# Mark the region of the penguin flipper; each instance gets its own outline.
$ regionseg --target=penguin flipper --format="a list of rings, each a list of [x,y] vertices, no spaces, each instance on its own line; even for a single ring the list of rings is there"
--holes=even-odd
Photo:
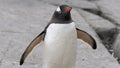
[[[76,27],[77,33],[77,38],[81,39],[87,43],[94,49],[98,48],[97,47],[97,45],[95,39],[86,32],[81,30],[77,28]]]
[[[20,61],[20,65],[22,65],[23,64],[25,59],[35,46],[43,40],[43,37],[44,31],[40,33],[29,45],[26,49],[21,57]]]

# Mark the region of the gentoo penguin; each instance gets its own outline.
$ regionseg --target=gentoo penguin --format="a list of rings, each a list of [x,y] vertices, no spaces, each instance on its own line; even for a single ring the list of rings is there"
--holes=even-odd
[[[93,49],[96,49],[97,45],[96,47],[96,42],[92,36],[91,36],[86,32],[75,27],[75,23],[73,21],[71,17],[70,10],[71,12],[72,7],[70,7],[67,5],[60,5],[55,11],[53,15],[51,20],[44,30],[31,42],[23,54],[20,60],[20,65],[22,65],[25,59],[35,46],[41,42],[42,41],[44,42],[43,53],[43,68],[75,68],[76,51],[77,39],[77,38],[82,40],[89,44]]]

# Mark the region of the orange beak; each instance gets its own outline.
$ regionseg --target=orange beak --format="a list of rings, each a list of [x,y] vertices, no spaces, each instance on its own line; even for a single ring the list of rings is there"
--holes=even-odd
[[[67,7],[65,10],[65,12],[70,12],[72,8],[73,7]]]

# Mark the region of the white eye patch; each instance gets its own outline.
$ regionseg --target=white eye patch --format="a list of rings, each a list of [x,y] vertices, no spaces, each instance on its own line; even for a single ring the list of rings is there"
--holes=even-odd
[[[59,6],[56,11],[61,12],[61,10]]]

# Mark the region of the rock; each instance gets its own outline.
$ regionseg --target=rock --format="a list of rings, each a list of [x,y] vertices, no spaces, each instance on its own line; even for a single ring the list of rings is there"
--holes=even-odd
[[[120,1],[118,0],[109,0],[109,2],[106,0],[100,0],[95,2],[96,4],[102,12],[103,12],[104,16],[108,17],[111,21],[112,19],[112,22],[118,26],[120,26],[120,13],[119,15],[120,11],[120,6],[119,8],[120,4]]]
[[[96,31],[98,35],[101,39],[103,43],[103,44],[107,45],[105,44],[110,45],[112,45],[115,41],[118,34],[119,33],[117,28],[110,28],[112,29],[109,29],[105,30],[107,29],[101,30],[96,30]]]
[[[90,11],[92,12],[88,11],[78,10],[80,14],[85,20],[85,21],[89,22],[87,23],[91,25],[90,26],[94,28],[96,31],[100,29],[101,30],[109,29],[113,28],[117,28],[116,27],[114,24],[103,18],[98,15],[92,13],[90,13],[95,11]]]
[[[92,28],[93,26],[93,28],[97,33],[98,35],[101,39],[103,43],[103,44],[112,45],[110,44],[114,43],[115,40],[118,33],[118,30],[114,24],[107,20],[103,18],[98,15],[91,13],[91,10],[90,12],[88,11],[79,10],[79,12],[82,16],[82,18],[83,16],[85,20],[89,23]]]
[[[118,35],[113,47],[114,56],[120,60],[120,34]]]
[[[94,3],[88,1],[82,0],[75,0],[77,1],[71,0],[41,0],[47,2],[48,3],[52,3],[50,4],[56,5],[67,4],[74,7],[79,8],[89,8],[98,9]]]

